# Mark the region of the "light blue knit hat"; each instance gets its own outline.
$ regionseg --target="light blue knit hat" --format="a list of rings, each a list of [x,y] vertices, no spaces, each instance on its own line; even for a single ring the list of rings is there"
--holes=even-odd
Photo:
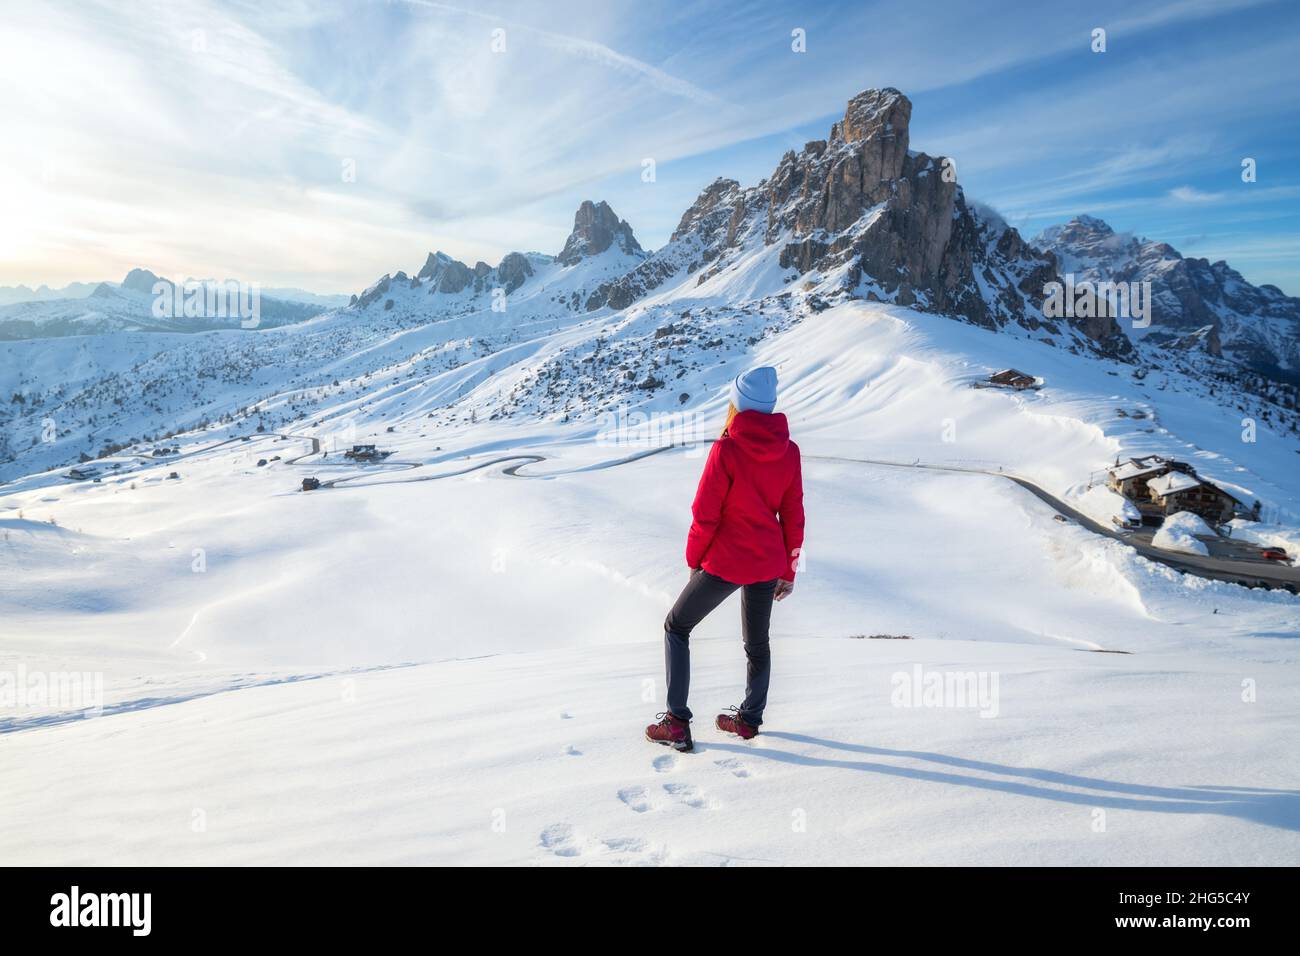
[[[733,405],[740,411],[754,410],[767,414],[773,413],[777,397],[777,373],[774,367],[766,366],[751,369],[738,375],[730,384],[730,398]]]

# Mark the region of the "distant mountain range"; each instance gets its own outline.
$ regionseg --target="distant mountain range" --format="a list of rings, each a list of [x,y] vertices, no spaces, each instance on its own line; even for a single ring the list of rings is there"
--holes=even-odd
[[[240,328],[241,317],[237,315],[156,315],[154,287],[159,281],[174,289],[176,285],[147,270],[136,268],[119,283],[100,282],[84,294],[45,298],[0,306],[0,341],[124,332],[196,332],[222,328]],[[304,321],[332,307],[272,295],[271,291],[258,288],[259,327],[267,328]],[[80,292],[86,284],[77,283],[58,291],[74,290]],[[205,288],[218,286],[213,280],[196,280]],[[331,297],[337,305],[347,301],[346,296]]]
[[[121,284],[109,281],[99,282],[73,282],[63,287],[51,288],[45,284],[33,289],[26,285],[0,286],[0,306],[23,302],[46,301],[56,299],[67,299],[84,298],[90,295],[99,287],[103,285],[114,287]],[[321,294],[293,287],[279,287],[261,286],[262,294],[281,300],[331,308],[346,304],[350,296],[343,294]]]
[[[395,270],[330,310],[262,293],[262,322],[251,332],[233,320],[159,320],[150,312],[157,275],[136,269],[119,284],[100,283],[88,295],[0,307],[0,338],[8,338],[0,385],[0,476],[24,473],[124,445],[212,426],[325,427],[331,419],[360,415],[418,416],[423,427],[525,416],[568,422],[629,405],[658,403],[675,410],[698,400],[675,384],[847,299],[880,302],[937,314],[1096,360],[1108,376],[1174,369],[1231,394],[1234,404],[1268,403],[1262,419],[1295,430],[1298,303],[1271,286],[1253,287],[1224,264],[1184,258],[1166,245],[1120,236],[1099,220],[1080,217],[1028,241],[992,211],[966,199],[949,160],[909,149],[910,100],[895,88],[855,95],[828,135],[782,157],[770,176],[749,187],[721,177],[704,188],[663,247],[648,253],[607,202],[584,201],[575,212],[572,231],[558,253],[510,252],[498,264],[465,263],[442,251],[429,252],[415,273]],[[1110,316],[1048,317],[1042,310],[1048,287],[1067,272],[1086,280],[1152,281],[1153,318],[1146,330]]]
[[[1107,223],[1089,216],[1079,216],[1064,224],[1044,229],[1033,242],[1039,248],[1053,253],[1058,259],[1058,271],[1086,281],[1151,282],[1152,312],[1150,328],[1130,330],[1132,335],[1163,346],[1202,348],[1210,354],[1227,358],[1272,378],[1300,383],[1300,298],[1287,296],[1274,285],[1253,286],[1223,260],[1212,263],[1203,258],[1186,258],[1168,244],[1115,232]]]
[[[0,286],[0,307],[22,302],[35,302],[56,299],[68,299],[83,298],[91,294],[100,283],[96,282],[74,282],[59,288],[51,288],[44,284],[35,289],[25,285],[9,286]]]

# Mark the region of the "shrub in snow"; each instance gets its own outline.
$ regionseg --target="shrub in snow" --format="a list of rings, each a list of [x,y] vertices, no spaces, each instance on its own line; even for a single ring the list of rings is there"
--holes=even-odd
[[[1154,546],[1165,549],[1208,556],[1208,547],[1194,536],[1212,536],[1216,533],[1198,516],[1189,512],[1178,512],[1166,518],[1152,540]]]

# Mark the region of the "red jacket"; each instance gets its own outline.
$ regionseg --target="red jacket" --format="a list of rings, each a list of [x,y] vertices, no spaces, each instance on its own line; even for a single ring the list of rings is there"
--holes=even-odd
[[[749,410],[736,414],[726,435],[712,445],[692,507],[693,520],[687,540],[686,561],[691,568],[699,567],[732,583],[742,585],[780,578],[793,582],[804,533],[804,518],[800,454],[797,445],[790,440],[786,416]]]

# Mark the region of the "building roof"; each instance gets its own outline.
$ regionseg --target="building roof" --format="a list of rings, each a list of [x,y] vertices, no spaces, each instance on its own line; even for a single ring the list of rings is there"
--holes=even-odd
[[[1169,468],[1169,462],[1154,456],[1148,458],[1132,459],[1110,470],[1111,475],[1117,480],[1123,480],[1157,472]]]
[[[1148,482],[1148,488],[1155,495],[1164,496],[1202,486],[1235,501],[1239,500],[1232,495],[1216,485],[1180,472],[1172,471]]]

